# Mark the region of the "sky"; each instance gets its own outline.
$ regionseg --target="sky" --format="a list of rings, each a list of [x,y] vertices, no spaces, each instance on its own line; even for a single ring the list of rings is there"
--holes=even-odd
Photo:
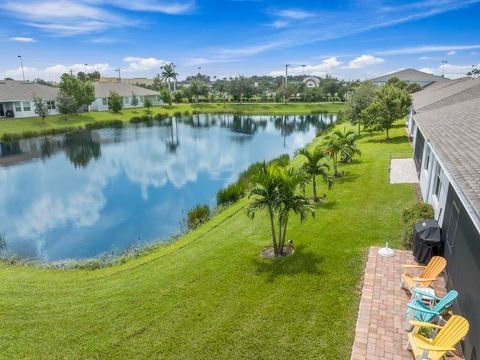
[[[26,80],[32,80],[38,77],[54,82],[63,72],[99,70],[103,76],[116,76],[116,69],[121,69],[121,77],[154,77],[160,70],[160,66],[173,61],[181,79],[199,72],[219,78],[242,75],[282,75],[286,64],[290,64],[289,73],[323,76],[327,74],[344,79],[366,79],[406,68],[412,68],[452,78],[462,77],[475,65],[480,64],[480,0],[424,0],[420,1],[398,0],[303,1],[243,0],[77,0],[0,0],[0,44],[2,51],[0,58],[0,78],[9,77],[23,79],[18,54],[22,56]]]

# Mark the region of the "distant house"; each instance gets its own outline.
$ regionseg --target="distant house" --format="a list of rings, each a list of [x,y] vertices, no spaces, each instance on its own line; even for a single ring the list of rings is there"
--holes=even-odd
[[[307,76],[304,80],[303,78],[303,83],[307,86],[305,87],[313,88],[318,87],[320,84],[320,79],[314,76]]]
[[[151,97],[153,105],[159,105],[162,103],[160,93],[155,91],[132,85],[120,82],[94,82],[95,94],[96,99],[89,107],[89,111],[105,111],[109,109],[108,102],[108,98],[113,90],[114,91],[124,98],[123,108],[132,108],[131,102],[133,93],[137,96],[139,103],[136,107],[143,107],[144,103],[145,97]]]
[[[423,200],[433,206],[436,218],[442,229],[442,238],[444,242],[444,255],[448,262],[446,271],[448,287],[456,289],[460,294],[454,305],[454,311],[466,317],[470,323],[470,330],[465,342],[464,351],[465,359],[476,359],[480,351],[480,180],[480,79],[463,78],[446,82],[434,84],[421,91],[413,94],[413,105],[408,118],[408,133],[413,138],[414,150],[414,158],[417,169]]]
[[[2,80],[4,81],[0,81],[0,118],[11,117],[20,118],[36,116],[33,100],[35,96],[41,98],[47,103],[49,115],[59,114],[56,104],[58,89],[56,88],[28,81]]]
[[[120,80],[116,77],[105,77],[101,76],[100,78],[100,82],[119,82],[128,84],[133,85],[153,85],[154,81],[154,79],[146,78],[147,77],[126,78],[121,78]]]
[[[442,76],[438,76],[413,69],[406,69],[371,79],[374,84],[378,86],[384,86],[388,80],[395,77],[409,84],[411,83],[415,83],[421,86],[422,88],[430,85],[434,83],[443,82],[449,81],[449,79]]]

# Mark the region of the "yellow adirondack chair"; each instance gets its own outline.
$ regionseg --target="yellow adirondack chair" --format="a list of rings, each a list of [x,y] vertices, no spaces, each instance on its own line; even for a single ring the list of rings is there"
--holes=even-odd
[[[406,269],[413,269],[417,268],[423,270],[422,274],[418,277],[408,273],[404,272],[401,277],[401,287],[402,287],[410,291],[416,287],[429,287],[433,281],[435,281],[441,273],[445,268],[447,263],[443,257],[437,256],[433,256],[429,262],[426,266],[420,265],[402,265]]]
[[[457,315],[453,315],[444,326],[416,321],[410,321],[410,324],[417,328],[422,327],[426,327],[440,330],[433,339],[429,339],[420,335],[416,332],[412,332],[408,333],[409,348],[413,353],[416,360],[438,360],[443,358],[447,352],[456,350],[455,347],[466,335],[469,329],[469,322],[464,318]]]

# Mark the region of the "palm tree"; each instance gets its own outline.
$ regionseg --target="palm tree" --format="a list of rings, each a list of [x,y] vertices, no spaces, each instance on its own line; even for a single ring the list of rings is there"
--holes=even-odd
[[[278,239],[278,250],[280,255],[284,255],[284,249],[286,237],[289,215],[291,211],[300,216],[301,223],[305,221],[310,212],[314,217],[314,209],[311,203],[305,196],[298,194],[299,189],[304,188],[309,179],[309,175],[302,170],[292,167],[288,168],[279,168],[278,172],[279,180],[279,197],[278,220],[279,230]]]
[[[247,215],[253,218],[257,211],[266,208],[268,212],[271,228],[272,244],[275,256],[278,256],[278,247],[275,228],[275,212],[277,211],[279,204],[279,178],[277,172],[277,167],[272,165],[267,166],[265,162],[259,169],[257,174],[253,177],[254,188],[249,192],[249,198],[253,197],[253,199],[247,207]]]
[[[316,180],[316,176],[320,175],[327,182],[329,190],[332,184],[332,180],[328,173],[329,168],[328,164],[319,162],[326,156],[325,151],[320,147],[318,147],[310,151],[305,148],[300,150],[297,154],[304,156],[307,160],[303,166],[304,171],[311,176],[313,188],[313,193],[314,201],[316,202],[320,201],[317,195]]]
[[[360,154],[360,150],[356,147],[356,141],[359,137],[351,130],[347,131],[345,127],[343,131],[338,129],[334,131],[331,135],[326,136],[326,140],[324,144],[325,148],[325,153],[329,155],[332,159],[333,163],[333,175],[338,177],[338,160],[339,154],[341,160],[345,162],[350,161],[353,156],[357,154]]]
[[[171,90],[171,85],[170,87],[171,81],[171,80],[176,81],[177,79],[178,73],[176,73],[172,64],[167,64],[162,67],[161,79],[167,82],[169,90]]]

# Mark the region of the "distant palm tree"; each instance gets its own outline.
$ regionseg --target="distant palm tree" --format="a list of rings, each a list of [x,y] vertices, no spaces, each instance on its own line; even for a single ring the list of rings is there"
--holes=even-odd
[[[345,127],[343,131],[336,129],[332,134],[327,136],[324,144],[325,148],[325,153],[329,155],[332,159],[333,163],[333,172],[334,176],[338,176],[338,162],[339,156],[342,161],[345,162],[351,161],[354,155],[360,155],[360,151],[356,145],[356,141],[359,137],[351,130],[347,131]]]
[[[162,69],[161,78],[162,80],[167,82],[169,90],[171,90],[171,82],[172,80],[175,81],[177,80],[178,73],[176,73],[172,64],[166,64],[168,65],[164,65]]]
[[[327,183],[330,190],[332,184],[332,180],[328,173],[329,169],[329,165],[320,161],[325,158],[326,155],[324,149],[318,147],[310,151],[305,148],[300,150],[298,154],[303,156],[307,159],[303,166],[304,171],[310,175],[312,180],[314,201],[318,203],[319,199],[317,194],[316,181],[316,176],[322,176]]]

